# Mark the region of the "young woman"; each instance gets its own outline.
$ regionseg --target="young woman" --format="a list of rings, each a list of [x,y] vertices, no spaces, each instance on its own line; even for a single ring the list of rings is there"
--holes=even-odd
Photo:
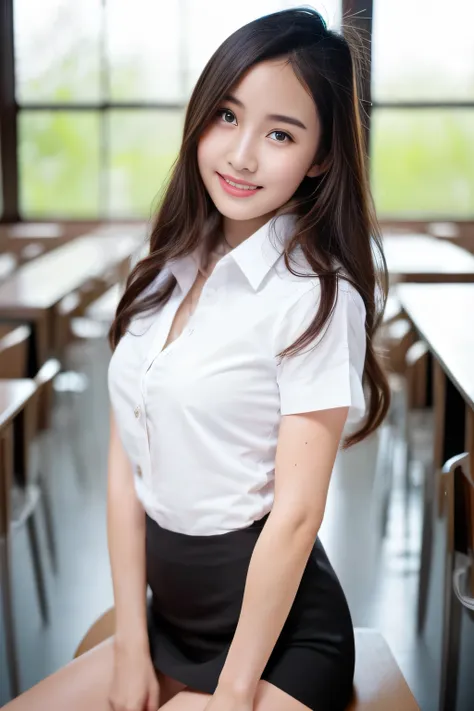
[[[318,537],[335,458],[342,438],[346,447],[363,440],[379,426],[388,408],[388,387],[374,352],[372,338],[383,307],[386,274],[366,174],[355,59],[346,38],[328,30],[319,14],[310,9],[293,9],[260,18],[235,32],[215,53],[201,75],[188,105],[181,149],[154,225],[149,254],[132,272],[111,329],[112,358],[108,375],[112,407],[109,467],[108,529],[116,611],[116,636],[64,668],[7,706],[10,711],[107,711],[305,711],[342,711],[351,699],[354,667],[353,625],[344,594]]]

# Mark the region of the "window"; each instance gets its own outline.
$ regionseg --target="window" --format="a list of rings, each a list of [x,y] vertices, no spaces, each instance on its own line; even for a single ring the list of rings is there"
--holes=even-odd
[[[474,44],[472,40],[472,28],[474,24],[474,3],[470,0],[453,0],[448,4],[443,0],[399,0],[395,3],[374,0],[373,20],[372,87],[373,110],[372,115],[371,146],[372,184],[379,217],[444,217],[458,219],[472,218],[474,211]]]
[[[241,0],[230,8],[219,0],[174,0],[166,3],[153,0],[41,0],[41,12],[32,12],[31,0],[9,0],[14,9],[15,88],[18,116],[19,211],[22,218],[30,219],[50,217],[94,219],[105,217],[149,217],[161,193],[179,149],[186,102],[203,67],[220,43],[237,28],[258,16],[301,3],[284,0]],[[341,15],[341,0],[323,0],[313,3],[323,14],[329,25],[338,26]]]

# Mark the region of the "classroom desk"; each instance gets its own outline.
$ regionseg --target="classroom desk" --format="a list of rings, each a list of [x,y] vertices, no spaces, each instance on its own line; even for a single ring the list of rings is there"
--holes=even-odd
[[[0,233],[5,237],[17,239],[29,239],[33,238],[50,239],[56,239],[64,236],[66,230],[64,226],[59,223],[50,223],[18,222],[18,223],[3,225]]]
[[[92,279],[112,274],[117,282],[124,277],[131,259],[136,251],[142,246],[142,240],[135,236],[124,233],[120,235],[78,238],[20,267],[13,275],[0,285],[0,319],[22,320],[31,323],[34,329],[35,357],[31,367],[31,376],[54,350],[54,309],[64,297],[83,286]]]
[[[397,289],[397,296],[406,314],[416,330],[427,344],[434,361],[433,365],[434,399],[440,407],[439,416],[443,418],[443,441],[437,442],[436,463],[440,467],[443,462],[462,451],[467,444],[474,447],[474,284],[401,284]]]
[[[0,339],[14,331],[20,324],[16,323],[8,322],[0,322]]]
[[[6,379],[8,380],[0,379],[0,432],[4,432],[5,428],[11,425],[14,419],[20,412],[36,390],[36,386],[33,380],[27,379],[16,380]]]
[[[434,447],[434,472],[427,471],[424,489],[424,508],[423,531],[431,531],[430,522],[445,515],[445,492],[438,478],[442,465],[454,456],[467,451],[470,455],[471,478],[474,482],[474,284],[401,284],[396,292],[404,311],[416,330],[427,345],[432,356],[433,405],[435,416]],[[441,667],[443,680],[439,711],[472,710],[472,654],[474,650],[474,616],[454,599],[452,576],[447,573],[443,599],[446,618],[442,645],[451,645]],[[457,541],[457,535],[447,530],[443,541],[423,537],[422,558],[422,570],[426,571],[427,581],[420,589],[420,600],[426,600],[429,581],[433,547],[441,553],[441,545],[445,549],[447,539]],[[474,577],[470,577],[471,596],[474,596]],[[474,531],[474,519],[470,525],[470,532]]]
[[[383,247],[390,276],[391,283],[408,282],[474,282],[474,255],[460,247],[450,242],[421,234],[394,234],[387,231],[383,233]]]

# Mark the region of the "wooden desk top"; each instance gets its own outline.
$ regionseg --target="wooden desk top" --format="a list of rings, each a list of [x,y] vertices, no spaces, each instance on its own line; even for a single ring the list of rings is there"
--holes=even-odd
[[[7,251],[0,255],[0,281],[9,277],[15,270],[17,266],[17,259],[15,255]]]
[[[58,223],[33,223],[28,222],[24,223],[16,223],[12,225],[6,225],[4,231],[6,237],[17,239],[29,239],[33,238],[50,239],[48,238],[55,239],[63,237],[65,233],[64,227]]]
[[[443,282],[454,281],[465,282],[474,281],[474,255],[460,247],[450,242],[421,234],[393,234],[386,232],[383,236],[383,242],[384,250],[390,275],[402,281],[423,282]]]
[[[36,390],[36,386],[33,380],[28,379],[10,380],[0,379],[0,429],[2,429],[10,424],[14,417],[20,412]]]
[[[0,339],[12,332],[21,326],[26,325],[20,322],[0,322]]]
[[[402,284],[397,287],[397,296],[409,318],[449,377],[470,407],[474,409],[474,284]]]
[[[78,238],[24,265],[0,285],[0,314],[19,313],[23,310],[37,311],[51,308],[65,296],[81,286],[91,278],[101,276],[110,268],[118,265],[135,252],[140,245],[136,236],[122,234],[117,236],[87,237]]]

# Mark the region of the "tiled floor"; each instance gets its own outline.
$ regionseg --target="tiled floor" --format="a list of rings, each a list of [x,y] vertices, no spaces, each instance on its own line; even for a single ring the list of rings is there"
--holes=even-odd
[[[59,573],[54,577],[49,564],[42,526],[43,558],[48,567],[48,593],[52,614],[51,624],[43,629],[39,617],[26,534],[22,529],[15,535],[13,547],[15,619],[21,665],[22,687],[27,688],[71,659],[78,642],[89,626],[113,602],[106,538],[106,453],[108,434],[108,402],[106,386],[107,350],[96,345],[93,358],[77,348],[75,363],[90,374],[93,363],[91,396],[82,396],[79,421],[87,434],[80,439],[76,427],[73,442],[85,462],[78,466],[78,457],[73,457],[64,403],[57,406],[55,436],[50,450],[53,455],[50,469],[55,495],[55,518],[59,552]],[[332,483],[321,537],[347,595],[355,625],[379,628],[387,639],[423,711],[436,711],[437,704],[440,640],[440,609],[435,603],[441,592],[441,563],[435,561],[427,628],[424,637],[418,640],[414,631],[420,522],[418,501],[414,500],[411,512],[409,538],[405,534],[401,496],[394,496],[387,541],[380,544],[377,487],[373,484],[378,438],[374,437],[339,456]],[[3,633],[0,645],[0,705],[9,699]]]

